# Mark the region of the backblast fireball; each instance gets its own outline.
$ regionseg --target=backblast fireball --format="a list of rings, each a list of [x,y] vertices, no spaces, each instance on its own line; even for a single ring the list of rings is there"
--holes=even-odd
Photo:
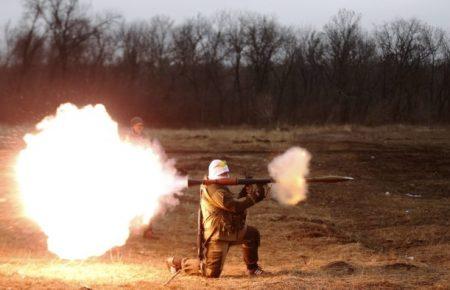
[[[147,222],[160,208],[161,200],[178,192],[186,186],[186,179],[178,175],[172,160],[167,160],[160,146],[156,144],[137,145],[126,142],[120,137],[117,123],[112,120],[103,105],[87,106],[79,108],[71,104],[64,104],[59,107],[55,115],[47,117],[36,126],[37,133],[25,135],[26,147],[19,154],[16,165],[16,175],[26,215],[36,222],[48,237],[47,243],[49,250],[64,259],[82,259],[103,254],[113,247],[123,245],[129,236],[130,223],[138,217]]]

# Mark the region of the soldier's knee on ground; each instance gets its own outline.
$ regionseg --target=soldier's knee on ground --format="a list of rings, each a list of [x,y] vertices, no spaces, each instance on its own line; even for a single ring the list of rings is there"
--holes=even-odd
[[[215,241],[210,243],[206,247],[206,252],[204,265],[204,276],[213,278],[214,276],[215,278],[219,277],[222,271],[225,260],[228,250],[229,246],[229,242],[219,241]]]
[[[217,278],[221,275],[223,263],[223,256],[209,256],[208,258],[207,256],[204,266],[204,271],[203,276],[213,278]]]

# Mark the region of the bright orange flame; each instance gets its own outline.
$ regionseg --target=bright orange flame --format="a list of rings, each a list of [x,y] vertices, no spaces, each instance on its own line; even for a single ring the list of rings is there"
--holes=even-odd
[[[59,107],[55,116],[47,117],[36,126],[39,131],[35,134],[28,134],[24,137],[27,147],[20,152],[16,166],[16,174],[26,214],[38,224],[48,237],[48,247],[50,251],[65,259],[82,259],[103,254],[113,247],[123,245],[129,236],[130,222],[137,217],[142,217],[143,222],[152,217],[160,207],[160,198],[180,191],[186,184],[185,178],[178,176],[173,161],[167,160],[159,146],[155,144],[145,146],[128,143],[120,138],[117,123],[112,120],[103,105],[89,106],[79,108],[71,104],[64,104]]]

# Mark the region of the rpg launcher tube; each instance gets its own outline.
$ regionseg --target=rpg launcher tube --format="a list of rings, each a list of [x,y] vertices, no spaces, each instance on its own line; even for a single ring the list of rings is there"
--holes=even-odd
[[[207,179],[202,180],[198,179],[188,179],[188,186],[205,185],[209,185],[213,184],[230,186],[235,185],[261,184],[276,183],[276,181],[271,178],[264,179],[242,178],[224,178],[220,179],[213,180]],[[353,180],[353,177],[339,176],[319,176],[317,177],[309,177],[305,178],[307,183],[333,183],[344,182]]]

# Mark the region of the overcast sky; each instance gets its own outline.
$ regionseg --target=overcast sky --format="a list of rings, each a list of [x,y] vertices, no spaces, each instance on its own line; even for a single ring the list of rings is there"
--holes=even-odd
[[[367,28],[371,28],[374,24],[378,24],[398,18],[405,18],[416,17],[428,23],[450,31],[450,0],[219,0],[84,0],[80,2],[90,4],[95,11],[111,10],[120,13],[130,20],[149,18],[154,15],[161,14],[167,15],[178,21],[194,16],[198,13],[210,15],[219,10],[243,10],[254,11],[275,16],[284,24],[302,26],[306,25],[321,28],[340,8],[347,8],[362,14],[362,23]],[[21,14],[21,6],[22,0],[0,0],[0,26],[9,21],[16,22]]]

